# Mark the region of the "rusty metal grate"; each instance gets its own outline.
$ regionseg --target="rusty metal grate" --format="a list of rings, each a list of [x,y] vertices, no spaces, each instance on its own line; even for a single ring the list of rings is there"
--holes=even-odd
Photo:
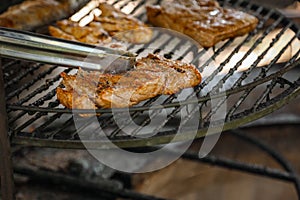
[[[162,96],[151,99],[129,109],[132,119],[139,124],[139,128],[133,129],[130,135],[123,134],[122,129],[128,125],[130,120],[124,120],[121,125],[117,125],[110,109],[99,109],[95,111],[102,114],[98,119],[100,126],[115,144],[122,147],[129,147],[148,146],[170,142],[179,128],[177,124],[187,123],[194,113],[200,111],[200,122],[196,137],[204,136],[209,126],[217,127],[223,124],[219,121],[211,118],[225,102],[227,106],[223,130],[231,129],[259,118],[280,107],[299,94],[300,79],[291,78],[295,68],[300,64],[299,57],[300,49],[296,48],[299,43],[299,28],[276,10],[269,9],[247,2],[236,0],[219,1],[224,7],[231,7],[251,13],[259,18],[259,24],[254,31],[245,36],[227,40],[218,44],[214,48],[206,49],[200,49],[188,41],[173,36],[166,32],[156,32],[151,42],[145,45],[130,45],[128,49],[142,56],[148,53],[158,53],[168,58],[188,61],[196,65],[205,77],[202,83],[193,90],[198,98],[191,98],[185,89],[182,93],[185,99],[179,99],[178,95]],[[56,66],[46,66],[41,64],[2,59],[2,65],[5,83],[9,127],[13,143],[37,146],[83,148],[78,134],[83,134],[85,140],[95,144],[99,148],[108,146],[97,133],[99,128],[93,128],[93,120],[88,121],[82,127],[75,127],[72,113],[89,112],[93,111],[70,110],[63,108],[55,98],[55,88],[59,85],[60,79],[59,72],[74,73],[74,70]],[[123,11],[136,16],[140,19],[146,21],[146,17],[144,8],[146,4],[158,4],[159,1],[126,0],[122,1],[108,1],[112,4]],[[167,117],[147,133],[143,128],[150,123],[152,118],[161,115],[162,106],[167,111]],[[188,130],[178,140],[194,139],[193,135]],[[178,119],[178,114],[182,111],[189,113],[182,119]],[[142,134],[146,136],[153,132],[158,133],[151,137],[137,137]],[[121,116],[125,109],[116,109],[117,115]],[[212,100],[221,98],[216,105],[212,108]],[[197,105],[197,109],[190,109],[190,105]]]

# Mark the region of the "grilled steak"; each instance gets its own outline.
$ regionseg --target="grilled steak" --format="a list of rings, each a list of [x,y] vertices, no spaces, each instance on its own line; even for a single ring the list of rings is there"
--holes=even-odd
[[[184,63],[180,61],[175,61],[169,60],[154,54],[150,54],[146,57],[138,60],[134,69],[123,74],[118,74],[114,75],[110,74],[102,74],[99,72],[86,72],[80,69],[76,75],[69,75],[62,73],[61,75],[63,79],[62,84],[65,88],[57,88],[57,98],[63,105],[69,108],[87,108],[94,109],[95,107],[100,108],[119,108],[131,106],[139,103],[144,100],[152,98],[158,95],[170,95],[178,92],[182,89],[198,85],[201,81],[201,76],[198,70],[192,65]]]
[[[156,26],[167,28],[186,34],[198,42],[204,47],[208,48],[213,46],[220,41],[230,38],[246,34],[254,29],[258,22],[257,18],[249,14],[237,10],[226,8],[222,8],[215,0],[173,0],[171,1],[167,0],[162,3],[161,7],[157,5],[153,6],[147,6],[147,15],[149,22]]]
[[[57,22],[57,27],[51,26],[49,26],[49,33],[53,36],[64,39],[83,42],[83,43],[94,44],[107,43],[111,42],[111,38],[106,31],[103,30],[101,26],[92,26],[80,27],[78,23],[70,21],[71,20],[63,20]]]
[[[143,23],[135,18],[129,16],[123,13],[112,6],[108,4],[103,3],[99,5],[99,7],[102,12],[101,16],[95,18],[95,21],[100,22],[104,30],[105,30],[112,36],[119,40],[128,42],[133,43],[146,43],[150,41],[152,37],[152,30]]]
[[[10,7],[7,11],[0,15],[0,26],[12,28],[22,30],[32,30],[37,27],[51,23],[54,20],[58,20],[67,17],[73,13],[79,8],[89,1],[87,0],[38,0],[28,0],[17,5]]]
[[[49,28],[49,33],[53,36],[65,39],[68,39],[82,42],[92,44],[99,44],[106,43],[110,42],[112,37],[118,40],[133,43],[146,43],[150,41],[152,37],[152,30],[140,21],[123,13],[112,6],[105,3],[100,3],[99,8],[102,12],[99,17],[95,17],[93,21],[84,27],[79,26],[78,22],[73,22],[69,20],[64,20],[56,22],[57,27],[51,26]]]

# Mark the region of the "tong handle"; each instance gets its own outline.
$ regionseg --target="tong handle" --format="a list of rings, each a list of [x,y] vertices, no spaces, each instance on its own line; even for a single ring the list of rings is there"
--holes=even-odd
[[[59,65],[71,67],[80,67],[92,70],[105,70],[106,66],[113,62],[118,61],[119,67],[123,67],[125,70],[133,65],[135,61],[136,55],[126,51],[116,50],[104,47],[100,47],[87,44],[55,38],[49,36],[6,28],[0,27],[0,55],[6,57],[26,60],[45,63],[48,64]]]

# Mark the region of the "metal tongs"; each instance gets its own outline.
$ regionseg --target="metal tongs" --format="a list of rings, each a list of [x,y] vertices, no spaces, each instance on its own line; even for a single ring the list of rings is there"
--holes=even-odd
[[[31,61],[48,64],[71,67],[80,67],[84,69],[101,71],[105,72],[118,73],[130,69],[135,63],[136,55],[130,52],[91,45],[78,42],[70,41],[39,34],[0,27],[0,56]]]

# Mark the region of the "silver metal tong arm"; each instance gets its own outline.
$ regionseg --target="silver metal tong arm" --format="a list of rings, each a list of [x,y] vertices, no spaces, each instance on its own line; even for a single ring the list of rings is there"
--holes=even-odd
[[[56,38],[39,34],[0,27],[0,56],[5,57],[25,60],[48,64],[72,67],[79,67],[91,70],[96,70],[113,72],[117,72],[127,70],[133,66],[135,62],[136,56],[135,54],[125,51],[118,50],[97,46],[71,41]]]

